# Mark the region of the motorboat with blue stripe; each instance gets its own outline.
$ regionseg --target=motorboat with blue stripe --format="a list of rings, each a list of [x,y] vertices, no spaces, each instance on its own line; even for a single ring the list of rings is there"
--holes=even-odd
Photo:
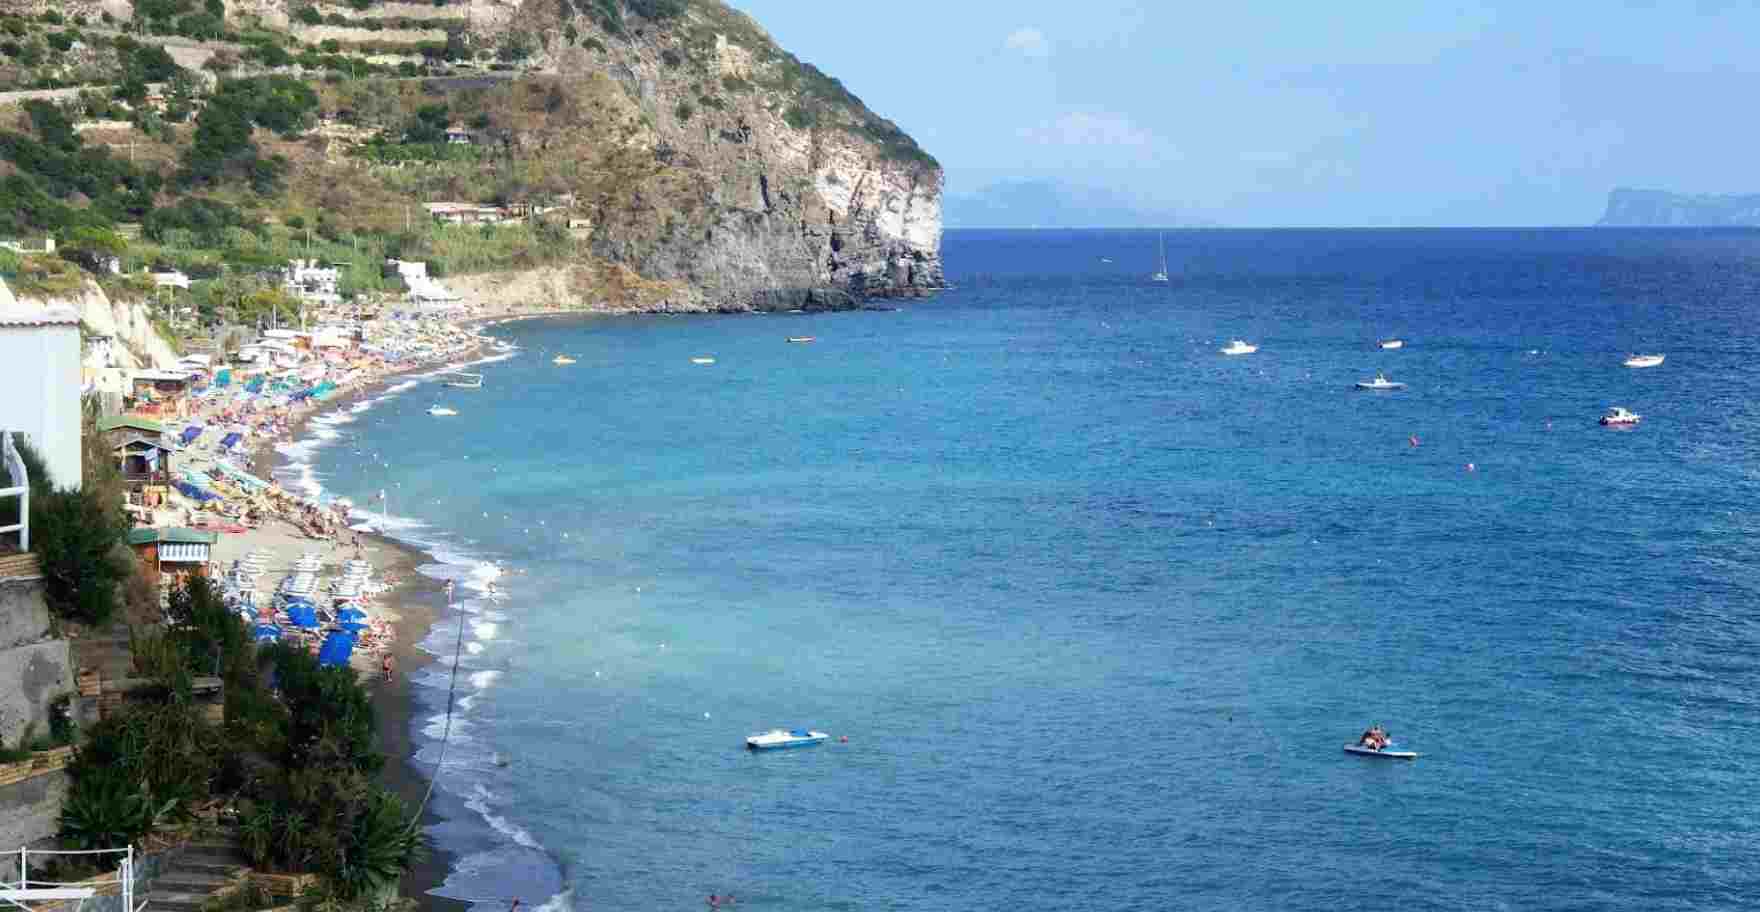
[[[812,746],[826,741],[829,737],[827,733],[805,729],[778,729],[749,736],[746,740],[747,748],[753,750],[764,750],[785,749]]]

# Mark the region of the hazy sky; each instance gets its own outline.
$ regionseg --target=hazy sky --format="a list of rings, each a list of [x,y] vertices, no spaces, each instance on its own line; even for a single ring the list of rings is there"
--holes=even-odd
[[[1760,51],[1760,4],[1731,2],[1351,2],[1118,2],[1114,0],[887,0],[878,4],[797,0],[733,0],[794,53],[840,79],[875,110],[899,123],[942,161],[953,193],[1007,178],[1055,178],[1116,188],[1229,225],[1567,225],[1594,222],[1614,185],[1697,192],[1760,192]]]

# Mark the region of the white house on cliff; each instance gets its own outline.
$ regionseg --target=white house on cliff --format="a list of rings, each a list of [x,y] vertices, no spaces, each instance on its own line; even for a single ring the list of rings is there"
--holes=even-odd
[[[23,432],[44,461],[55,487],[78,487],[81,483],[81,347],[79,314],[72,307],[20,303],[0,279],[0,429]]]

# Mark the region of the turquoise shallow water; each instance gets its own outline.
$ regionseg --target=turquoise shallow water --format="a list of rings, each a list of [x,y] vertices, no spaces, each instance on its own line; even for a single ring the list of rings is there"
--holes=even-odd
[[[1152,286],[1153,233],[952,233],[944,249],[955,291],[890,312],[529,322],[497,328],[518,352],[486,366],[483,391],[443,391],[423,381],[324,423],[297,455],[309,482],[362,503],[387,487],[394,531],[437,549],[431,572],[481,582],[498,559],[504,601],[467,600],[461,708],[440,786],[438,842],[461,856],[448,895],[567,908],[698,908],[711,892],[774,909],[968,909],[1029,902],[1072,908],[1320,908],[1361,898],[1436,909],[1734,909],[1760,893],[1757,708],[1760,632],[1754,609],[1755,298],[1760,292],[1760,234],[1749,232],[1339,232],[1170,233],[1173,283]],[[849,743],[759,757],[739,749],[748,732],[801,723],[849,737]],[[1425,757],[1410,765],[1356,760],[1339,747],[1377,719]],[[1615,403],[1647,416],[1636,432],[1605,432],[1594,418]],[[1376,368],[1412,386],[1398,395],[1351,393]],[[1667,351],[1663,368],[1630,372],[1618,362],[1631,349]],[[1263,346],[1245,359],[1215,354],[1237,335]],[[435,668],[422,697],[437,714],[446,682]],[[462,412],[451,420],[424,414],[437,397]],[[455,631],[444,624],[429,645],[449,653]],[[1410,340],[1398,353],[1373,349],[1388,334]],[[424,719],[430,761],[439,721]]]

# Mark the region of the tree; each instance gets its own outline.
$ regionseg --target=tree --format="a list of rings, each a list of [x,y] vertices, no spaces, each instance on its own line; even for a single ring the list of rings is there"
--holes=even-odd
[[[406,125],[402,141],[413,144],[445,142],[450,115],[448,105],[442,102],[419,107]]]
[[[126,241],[119,235],[110,230],[92,227],[80,227],[72,230],[58,246],[57,252],[59,256],[94,274],[102,274],[111,260],[120,257],[127,249]]]
[[[179,123],[186,121],[194,110],[196,102],[201,94],[201,84],[194,75],[185,70],[180,70],[178,74],[169,82],[165,90],[166,104],[164,116],[168,122]]]
[[[58,615],[96,626],[108,620],[116,607],[119,583],[131,570],[117,558],[116,548],[124,539],[126,522],[119,503],[100,503],[95,494],[76,489],[66,488],[31,497],[31,544],[42,566],[46,601]]]
[[[118,101],[124,102],[132,106],[137,107],[145,103],[148,92],[147,86],[143,81],[131,77],[119,84],[113,91],[113,97]]]
[[[200,39],[211,40],[223,37],[225,33],[224,19],[209,12],[202,12],[185,16],[177,20],[176,30],[180,34]]]
[[[518,63],[529,59],[535,51],[535,44],[531,35],[523,30],[512,29],[505,33],[497,51],[498,60],[508,63]]]

